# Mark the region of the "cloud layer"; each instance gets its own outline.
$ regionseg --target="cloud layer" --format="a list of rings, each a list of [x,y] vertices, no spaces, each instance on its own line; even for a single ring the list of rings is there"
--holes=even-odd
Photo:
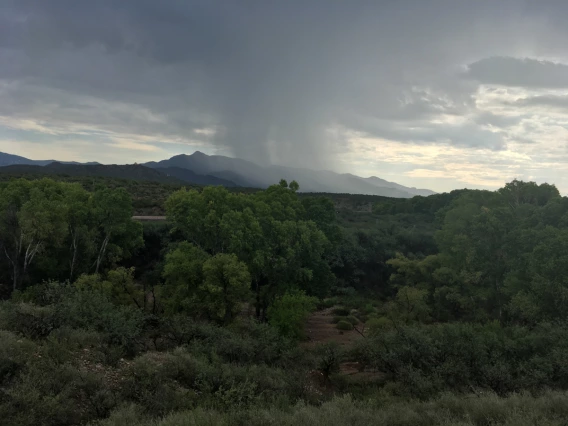
[[[421,0],[331,2],[324,0],[255,1],[189,0],[137,0],[82,2],[70,0],[5,0],[0,2],[0,150],[31,157],[118,162],[144,161],[195,150],[236,156],[260,162],[329,169],[378,176],[405,184],[443,190],[459,187],[498,187],[514,177],[552,182],[567,192],[568,50],[565,46],[567,8],[563,2],[520,0],[489,1]]]

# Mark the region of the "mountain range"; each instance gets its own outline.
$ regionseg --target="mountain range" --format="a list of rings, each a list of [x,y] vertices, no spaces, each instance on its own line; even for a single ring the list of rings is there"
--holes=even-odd
[[[305,192],[317,192],[363,194],[400,198],[410,198],[417,195],[427,196],[435,193],[433,191],[408,187],[376,177],[363,178],[352,174],[342,174],[329,171],[314,170],[277,166],[264,167],[245,160],[215,155],[209,156],[198,151],[190,155],[178,155],[166,160],[142,164],[120,165],[104,165],[94,162],[89,163],[61,162],[54,160],[33,160],[10,154],[0,153],[0,173],[31,173],[99,176],[156,181],[167,183],[189,183],[199,185],[221,185],[230,187],[265,188],[284,179],[289,181],[294,180],[300,183],[300,191]]]
[[[78,163],[80,162],[59,162],[55,160],[31,160],[27,158],[15,155],[0,152],[0,167],[15,165],[30,165],[45,166],[54,163],[68,164],[75,165],[100,165],[100,163],[96,162]]]

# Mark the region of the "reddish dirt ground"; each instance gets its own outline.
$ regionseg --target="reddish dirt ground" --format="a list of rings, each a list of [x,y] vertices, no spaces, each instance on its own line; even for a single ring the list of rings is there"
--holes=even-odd
[[[347,331],[339,331],[332,322],[333,316],[333,308],[329,308],[312,314],[306,324],[306,334],[309,339],[301,344],[306,348],[313,348],[318,345],[323,343],[336,342],[343,347],[349,346],[364,337],[357,330]],[[371,381],[381,377],[381,373],[377,372],[362,371],[361,366],[356,362],[345,362],[340,365],[341,374],[357,378],[358,380]],[[364,334],[364,329],[360,323],[356,328]]]
[[[306,335],[309,340],[303,343],[304,347],[310,348],[322,343],[335,342],[342,346],[347,346],[362,338],[362,336],[356,330],[348,331],[341,331],[337,329],[335,324],[332,324],[333,314],[332,312],[333,308],[323,310],[313,313],[308,320],[306,326]],[[356,327],[360,329],[360,325]]]

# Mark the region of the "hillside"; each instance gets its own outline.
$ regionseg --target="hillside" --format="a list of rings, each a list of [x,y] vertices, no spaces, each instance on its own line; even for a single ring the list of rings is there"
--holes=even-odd
[[[14,175],[61,175],[91,177],[104,177],[140,181],[149,181],[170,184],[180,185],[186,183],[194,185],[221,185],[227,187],[236,187],[237,185],[231,181],[213,176],[206,176],[197,174],[190,170],[172,167],[155,169],[138,164],[130,165],[73,164],[56,162],[52,162],[44,166],[27,164],[17,164],[0,167],[0,173]]]
[[[15,165],[30,165],[43,166],[52,162],[53,161],[47,160],[43,161],[39,160],[31,160],[27,158],[19,156],[6,153],[0,153],[0,167]]]
[[[352,174],[341,174],[330,171],[313,170],[278,166],[272,166],[264,167],[245,160],[216,155],[210,156],[200,152],[196,152],[191,155],[178,155],[164,161],[145,163],[146,166],[154,168],[174,167],[191,170],[195,173],[214,176],[232,181],[239,186],[265,188],[281,179],[300,181],[300,192],[317,192],[363,194],[400,198],[410,198],[416,195],[428,196],[435,193],[431,190],[411,188],[375,177],[365,178],[359,177]]]
[[[91,165],[63,164],[56,161],[45,166],[31,165],[16,165],[0,167],[0,173],[15,174],[30,174],[53,175],[86,176],[109,177],[123,179],[142,180],[173,184],[176,183],[181,183],[181,181],[173,177],[167,176],[157,170],[140,165]]]
[[[178,179],[182,181],[198,185],[221,185],[227,187],[235,187],[239,186],[232,181],[215,176],[198,174],[191,170],[177,167],[170,167],[166,168],[156,168],[154,169],[166,176]]]
[[[29,165],[44,166],[49,164],[59,162],[56,160],[33,160],[23,157],[11,154],[5,153],[0,152],[0,167],[8,166],[13,165]],[[96,165],[101,164],[97,162],[93,162],[81,163],[72,161],[70,162],[59,161],[60,164],[78,165],[82,164],[87,165]]]

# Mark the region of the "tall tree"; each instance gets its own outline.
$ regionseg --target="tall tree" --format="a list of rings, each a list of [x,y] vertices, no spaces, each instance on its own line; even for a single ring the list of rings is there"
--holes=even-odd
[[[133,211],[131,198],[124,188],[115,189],[105,188],[98,188],[91,198],[90,207],[96,231],[95,238],[97,249],[96,259],[93,264],[95,274],[99,273],[104,260],[117,261],[131,255],[134,250],[143,245],[142,232],[142,225],[132,220]]]
[[[20,180],[11,182],[8,186],[4,188],[1,195],[3,216],[1,228],[4,249],[4,253],[12,266],[13,290],[18,289],[25,278],[33,261],[42,251],[48,243],[61,242],[65,237],[67,230],[65,219],[67,207],[64,202],[64,189],[63,185],[47,179],[43,179],[32,183]]]

